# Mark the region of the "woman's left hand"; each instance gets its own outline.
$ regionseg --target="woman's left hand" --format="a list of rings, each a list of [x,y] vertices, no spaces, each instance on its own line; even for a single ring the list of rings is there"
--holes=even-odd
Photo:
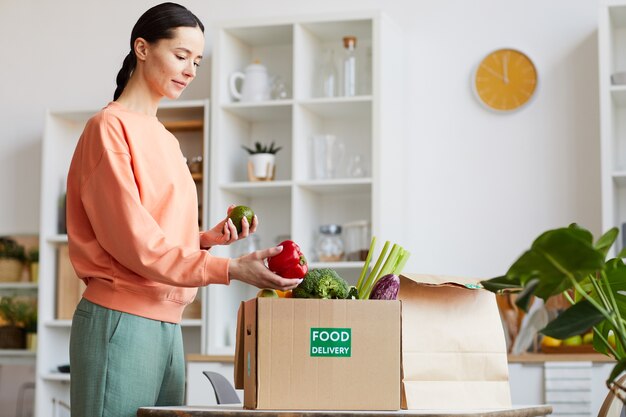
[[[227,217],[236,205],[234,204],[227,207],[227,216],[215,226],[211,229],[200,234],[200,248],[208,248],[217,245],[228,245],[240,239],[245,238],[256,231],[258,223],[258,217],[255,215],[250,225],[247,220],[244,216],[241,222],[242,229],[241,233],[238,233],[235,224]]]

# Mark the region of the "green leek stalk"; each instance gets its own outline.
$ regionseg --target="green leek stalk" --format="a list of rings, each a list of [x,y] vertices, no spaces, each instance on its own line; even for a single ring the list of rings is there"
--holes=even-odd
[[[402,253],[403,249],[400,245],[394,244],[391,250],[382,267],[370,284],[366,289],[365,295],[365,299],[369,299],[369,297],[374,287],[381,277],[391,273],[392,268],[401,253]]]
[[[397,260],[403,251],[403,249],[400,245],[394,244],[390,253],[388,257],[380,271],[377,276],[373,284],[374,285],[381,277],[386,275],[390,273],[395,265]]]
[[[401,274],[410,256],[410,252],[405,250],[399,259],[397,265],[394,269],[392,273],[396,275],[397,275]]]
[[[359,299],[366,299],[363,297],[367,294],[367,290],[371,287],[373,281],[376,276],[387,253],[390,243],[389,241],[386,241],[374,267],[368,276],[367,280],[366,280],[364,285],[359,292]]]
[[[364,266],[361,272],[359,279],[357,283],[356,288],[359,293],[360,294],[362,286],[363,286],[366,273],[368,271],[372,256],[374,252],[376,242],[376,238],[377,237],[373,236],[371,242],[369,250],[365,261]]]

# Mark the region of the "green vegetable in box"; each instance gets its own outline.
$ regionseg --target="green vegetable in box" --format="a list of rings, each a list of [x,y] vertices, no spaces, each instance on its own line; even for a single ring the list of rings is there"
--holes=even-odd
[[[356,287],[359,299],[369,299],[396,300],[400,285],[399,276],[409,258],[410,253],[397,243],[392,245],[390,241],[386,241],[372,269],[368,272],[370,263],[374,255],[376,243],[376,237],[373,237],[371,243],[367,256]],[[390,244],[392,249],[389,251]]]
[[[293,298],[310,298],[333,299],[348,299],[349,287],[347,283],[335,270],[328,268],[311,269],[304,277],[302,282],[293,291]]]

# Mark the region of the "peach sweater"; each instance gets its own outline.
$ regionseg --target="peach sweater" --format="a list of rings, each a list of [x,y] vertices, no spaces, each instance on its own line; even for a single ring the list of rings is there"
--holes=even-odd
[[[215,283],[228,284],[229,259],[214,257],[200,247],[200,234],[197,223],[198,215],[196,188],[185,163],[177,140],[156,118],[128,110],[116,102],[112,102],[88,121],[75,150],[67,180],[67,223],[70,259],[79,277],[86,283],[85,298],[104,307],[162,321],[176,323],[180,321],[184,307],[194,300],[198,287]]]

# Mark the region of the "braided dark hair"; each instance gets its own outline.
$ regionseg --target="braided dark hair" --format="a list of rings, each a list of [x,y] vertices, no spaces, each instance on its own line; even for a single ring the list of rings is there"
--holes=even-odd
[[[137,38],[143,38],[149,43],[153,43],[161,39],[169,39],[173,38],[173,29],[180,27],[199,27],[204,33],[204,25],[193,13],[183,6],[172,2],[166,2],[153,7],[147,10],[138,20],[132,30],[130,42],[130,52],[125,58],[122,66],[116,78],[117,87],[114,94],[114,100],[117,100],[126,86],[136,66],[137,60],[134,51],[134,43]]]

